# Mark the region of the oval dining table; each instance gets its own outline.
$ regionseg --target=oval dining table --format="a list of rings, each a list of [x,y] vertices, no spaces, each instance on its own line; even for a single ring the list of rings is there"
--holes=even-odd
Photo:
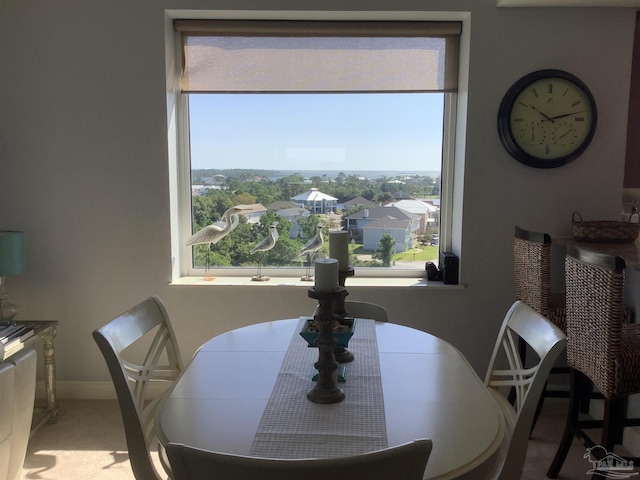
[[[343,456],[358,452],[354,447],[371,433],[364,450],[374,450],[397,445],[419,438],[432,438],[433,448],[423,479],[485,478],[495,471],[500,460],[500,449],[505,433],[505,420],[499,408],[476,373],[465,358],[455,347],[431,334],[396,324],[357,318],[355,332],[348,345],[356,359],[344,365],[344,383],[338,383],[345,393],[345,401],[329,405],[313,403],[306,398],[305,391],[313,387],[313,359],[317,360],[317,348],[310,348],[298,334],[303,319],[288,319],[257,324],[230,331],[208,341],[201,346],[158,407],[155,417],[156,434],[162,446],[174,442],[223,453],[274,458],[292,458],[296,449],[304,448],[295,457]],[[280,446],[279,424],[295,418],[296,410],[303,410],[302,415],[312,423],[302,426]],[[288,399],[277,390],[289,388],[290,370],[298,366],[302,368],[295,381],[300,384]],[[373,339],[365,351],[358,350],[359,332],[372,331]],[[372,363],[377,373],[357,379],[364,361]],[[307,360],[284,359],[293,346]],[[344,427],[353,416],[355,425],[333,437],[332,428]],[[328,445],[339,452],[317,454]],[[296,429],[300,420],[296,420],[288,427]]]

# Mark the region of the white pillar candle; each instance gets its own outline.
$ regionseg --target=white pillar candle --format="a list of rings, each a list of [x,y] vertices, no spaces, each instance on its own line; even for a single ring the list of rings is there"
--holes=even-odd
[[[315,260],[315,290],[320,293],[336,292],[338,288],[338,260],[331,258],[324,258]]]
[[[330,257],[338,260],[339,267],[339,271],[347,271],[349,268],[349,255],[348,244],[349,232],[342,230],[340,231],[336,231],[330,232],[330,238],[329,247]]]

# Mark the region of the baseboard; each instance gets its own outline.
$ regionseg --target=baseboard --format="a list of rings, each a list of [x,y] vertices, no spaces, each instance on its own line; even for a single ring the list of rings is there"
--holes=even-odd
[[[65,399],[86,400],[113,400],[117,399],[115,389],[111,381],[90,382],[72,381],[56,381],[56,398],[61,400]],[[36,399],[41,400],[46,400],[46,395],[44,381],[38,381],[36,385]],[[153,385],[149,386],[148,396],[152,398],[166,389],[166,384],[155,389]]]

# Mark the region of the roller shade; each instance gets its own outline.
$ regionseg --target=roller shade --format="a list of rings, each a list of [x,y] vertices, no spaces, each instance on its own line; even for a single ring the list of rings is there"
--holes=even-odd
[[[260,92],[278,93],[393,92],[444,92],[457,90],[458,50],[461,22],[355,22],[174,20],[174,27],[182,35],[183,55],[182,90],[187,93]]]

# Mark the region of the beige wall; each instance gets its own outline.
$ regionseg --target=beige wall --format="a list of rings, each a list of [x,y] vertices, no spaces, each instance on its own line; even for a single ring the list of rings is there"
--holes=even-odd
[[[303,288],[271,287],[170,286],[171,271],[169,182],[165,64],[165,8],[352,10],[445,10],[454,8],[471,13],[464,32],[470,39],[469,62],[460,94],[466,133],[458,138],[461,155],[455,167],[466,174],[457,191],[462,222],[455,229],[456,252],[461,255],[461,279],[467,288],[456,290],[413,288],[350,288],[350,299],[378,301],[387,307],[393,321],[436,333],[459,347],[478,371],[485,369],[499,324],[513,298],[511,249],[514,224],[562,235],[569,234],[571,212],[578,209],[586,219],[618,218],[622,193],[629,89],[635,18],[633,9],[499,9],[495,0],[372,0],[365,2],[354,0],[221,0],[213,1],[181,0],[1,0],[0,15],[0,228],[27,231],[27,273],[9,279],[8,285],[23,318],[60,319],[57,356],[60,384],[107,381],[109,375],[91,336],[92,330],[147,296],[156,293],[166,302],[187,359],[205,338],[240,325],[309,313],[314,306]],[[579,159],[560,169],[538,170],[517,163],[503,149],[497,135],[496,118],[499,102],[510,85],[524,74],[543,68],[565,69],[587,82],[598,104],[599,125],[591,146]]]
[[[626,160],[624,179],[624,187],[628,189],[640,189],[640,137],[638,133],[640,130],[640,30],[639,26],[640,22],[640,16],[637,15],[633,54],[632,59],[632,68],[628,118]],[[635,194],[636,200],[640,200]]]

